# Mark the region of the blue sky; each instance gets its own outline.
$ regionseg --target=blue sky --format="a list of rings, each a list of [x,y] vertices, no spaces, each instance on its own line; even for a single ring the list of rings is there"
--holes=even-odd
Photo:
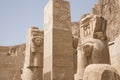
[[[0,0],[0,46],[7,46],[19,44],[27,42],[26,41],[26,33],[29,27],[34,26],[38,27],[43,30],[43,18],[44,8],[46,4],[49,1],[47,0]],[[79,21],[81,16],[86,13],[89,13],[91,10],[94,4],[98,2],[98,0],[68,0],[70,1],[71,9],[71,15],[72,21]]]

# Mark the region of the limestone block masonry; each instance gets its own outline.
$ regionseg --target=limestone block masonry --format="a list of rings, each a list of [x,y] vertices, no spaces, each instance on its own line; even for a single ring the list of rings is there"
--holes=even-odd
[[[70,10],[70,6],[68,1],[60,0],[49,0],[48,4],[46,5],[45,10],[44,17],[45,15],[44,24],[44,66],[43,73],[44,77],[43,80],[73,80],[74,78],[74,72],[73,55],[72,37],[72,33],[70,28],[71,26]]]

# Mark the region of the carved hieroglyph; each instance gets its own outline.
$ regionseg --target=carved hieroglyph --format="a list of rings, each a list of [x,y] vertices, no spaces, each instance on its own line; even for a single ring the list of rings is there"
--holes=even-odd
[[[107,44],[107,39],[105,31],[106,33],[106,20],[103,18],[95,15],[89,14],[88,16],[88,14],[84,16],[83,17],[81,20],[80,29],[81,27],[80,31],[81,29],[80,33],[81,31],[80,35],[81,43],[79,44],[78,51],[78,75],[81,80],[83,75],[84,70],[86,67],[87,66],[90,64],[110,64],[110,59],[109,52]]]
[[[103,64],[92,64],[88,66],[87,66],[84,73],[83,80],[120,80],[120,77],[117,72],[111,65]]]
[[[73,80],[74,78],[74,69],[73,58],[73,54],[72,37],[71,27],[70,14],[70,6],[68,1],[62,0],[49,0],[49,1],[45,8],[45,12],[44,30],[44,70],[43,68],[44,76],[44,80]]]
[[[80,23],[80,35],[81,39],[87,38],[88,37],[97,38],[97,35],[95,34],[99,34],[99,37],[102,33],[105,40],[106,38],[106,30],[107,22],[103,17],[91,14],[84,14],[86,15],[82,16]]]
[[[27,37],[26,50],[25,59],[23,71],[22,78],[24,80],[44,80],[42,79],[43,69],[43,36],[40,30],[36,27],[31,27],[28,31]]]

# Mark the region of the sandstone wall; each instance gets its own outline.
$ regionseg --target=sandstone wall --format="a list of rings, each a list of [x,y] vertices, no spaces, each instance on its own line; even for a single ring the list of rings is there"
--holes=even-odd
[[[10,46],[6,47],[4,46],[0,46],[0,80],[21,80],[21,69],[23,65],[24,59],[25,44],[20,44],[22,45]]]

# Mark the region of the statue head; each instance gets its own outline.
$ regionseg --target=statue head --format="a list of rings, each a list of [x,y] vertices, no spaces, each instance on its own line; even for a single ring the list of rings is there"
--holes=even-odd
[[[92,54],[93,48],[93,44],[89,43],[86,43],[82,45],[83,51],[85,56],[90,56]]]
[[[94,38],[102,40],[105,40],[105,36],[103,32],[95,32],[94,34]]]
[[[43,38],[39,36],[34,37],[32,38],[32,42],[33,42],[35,46],[41,46],[43,43]]]

